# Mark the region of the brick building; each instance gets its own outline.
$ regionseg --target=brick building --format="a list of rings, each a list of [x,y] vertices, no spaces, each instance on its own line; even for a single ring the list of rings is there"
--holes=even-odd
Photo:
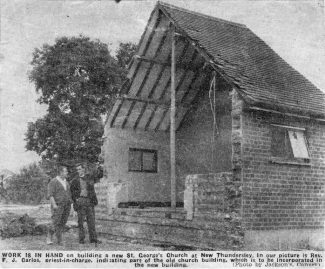
[[[122,93],[107,117],[102,151],[105,161],[105,177],[97,187],[100,199],[98,214],[102,231],[140,238],[147,237],[160,241],[223,249],[278,249],[323,248],[325,208],[325,96],[321,91],[288,64],[263,41],[244,25],[222,20],[159,2],[153,11],[139,44],[137,54],[130,64],[128,78],[122,89]],[[174,119],[170,104],[174,89],[176,112]],[[170,180],[174,164],[176,180]],[[175,162],[171,162],[173,149],[176,153]],[[172,125],[175,130],[175,139],[172,138]]]

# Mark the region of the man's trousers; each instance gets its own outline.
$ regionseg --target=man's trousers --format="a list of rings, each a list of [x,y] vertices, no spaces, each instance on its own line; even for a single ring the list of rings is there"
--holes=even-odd
[[[77,209],[78,217],[79,238],[79,242],[83,242],[85,238],[85,233],[83,223],[86,218],[86,220],[88,228],[89,238],[90,242],[95,242],[97,241],[97,237],[95,225],[95,214],[94,205],[91,204],[90,201],[87,201],[88,198],[79,198],[78,205],[78,211]]]
[[[55,209],[51,208],[52,214],[52,225],[50,228],[50,234],[51,234],[55,233],[58,243],[61,243],[62,239],[62,233],[67,222],[70,212],[71,207],[71,203],[67,203],[63,204],[59,204],[57,208],[58,209]]]

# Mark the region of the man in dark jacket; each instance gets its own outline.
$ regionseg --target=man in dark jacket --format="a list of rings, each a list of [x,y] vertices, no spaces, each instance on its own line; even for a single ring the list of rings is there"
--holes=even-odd
[[[69,184],[66,180],[68,173],[67,167],[58,164],[58,175],[49,182],[48,187],[47,194],[47,198],[50,200],[52,217],[52,225],[50,225],[48,232],[47,240],[47,244],[52,244],[52,237],[54,233],[57,239],[57,243],[61,245],[62,238],[62,234],[64,227],[67,222],[69,216],[71,205],[71,196]]]
[[[74,208],[77,212],[78,216],[79,240],[79,243],[84,244],[85,242],[85,233],[83,224],[85,217],[86,219],[89,233],[89,237],[90,243],[101,243],[97,238],[96,230],[95,225],[95,212],[94,208],[98,203],[98,202],[94,188],[95,179],[91,177],[91,175],[85,173],[85,169],[84,165],[77,165],[77,171],[79,176],[71,182],[71,192],[73,203]]]

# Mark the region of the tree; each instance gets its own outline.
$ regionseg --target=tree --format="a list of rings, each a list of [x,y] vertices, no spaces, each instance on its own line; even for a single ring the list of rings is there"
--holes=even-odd
[[[63,162],[77,160],[87,161],[91,163],[98,163],[102,143],[103,125],[101,116],[107,112],[118,94],[126,73],[125,69],[126,63],[132,56],[135,46],[130,43],[121,43],[115,58],[111,55],[107,45],[97,40],[90,40],[87,36],[70,37],[62,37],[57,39],[54,45],[45,44],[39,49],[34,50],[32,63],[32,70],[29,75],[30,81],[34,83],[37,91],[40,95],[39,104],[48,104],[48,112],[44,117],[39,119],[35,122],[29,123],[25,139],[27,143],[25,149],[35,151],[45,160]]]
[[[17,202],[21,203],[30,204],[38,203],[45,198],[46,194],[47,185],[49,178],[44,172],[38,164],[34,163],[22,168],[19,173],[14,175],[10,181],[9,181],[7,189],[6,188],[8,198],[13,202]]]
[[[137,47],[136,45],[130,42],[126,42],[128,43],[120,43],[119,47],[116,53],[116,58],[119,66],[126,69],[136,51]]]

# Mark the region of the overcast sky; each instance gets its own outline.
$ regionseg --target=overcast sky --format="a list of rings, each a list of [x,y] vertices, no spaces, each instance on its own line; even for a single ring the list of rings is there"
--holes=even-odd
[[[81,34],[99,39],[109,44],[113,53],[120,42],[131,41],[137,43],[144,29],[150,14],[156,3],[155,0],[140,1],[122,0],[118,5],[112,0],[93,1],[17,0],[0,0],[1,5],[0,86],[0,170],[6,168],[16,172],[23,166],[39,159],[35,153],[25,151],[24,133],[27,129],[27,122],[34,121],[45,113],[46,109],[35,102],[37,98],[33,85],[28,81],[27,75],[34,48],[40,47],[45,43],[53,44],[56,37],[65,36],[73,36]],[[295,1],[254,1],[182,0],[165,0],[169,3],[224,19],[245,24],[268,44],[290,64],[305,76],[320,89],[325,90],[325,29],[323,0]]]

